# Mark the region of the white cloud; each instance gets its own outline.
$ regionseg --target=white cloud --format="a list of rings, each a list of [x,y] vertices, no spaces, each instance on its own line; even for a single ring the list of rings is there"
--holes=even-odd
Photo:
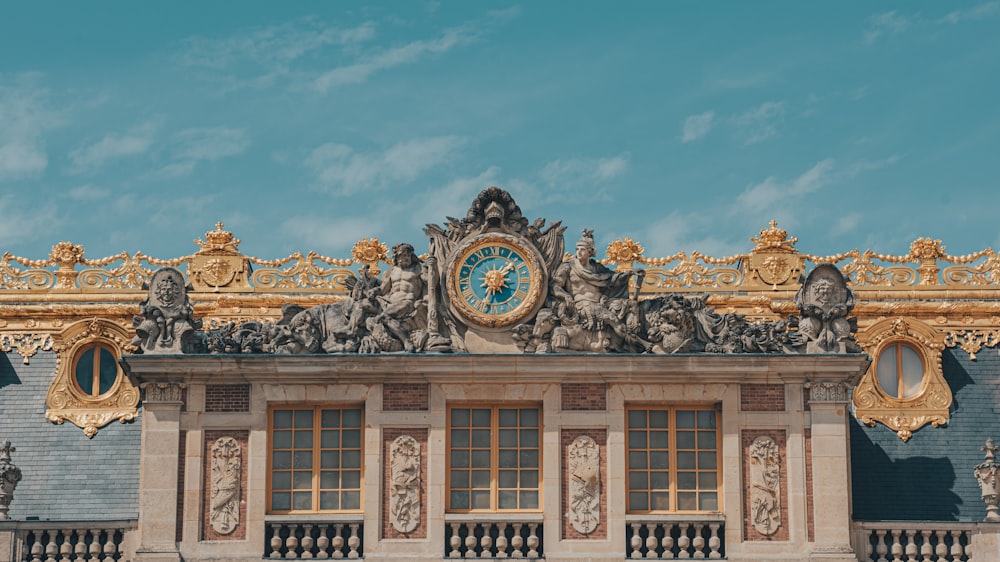
[[[738,196],[734,210],[741,212],[748,211],[757,212],[774,207],[776,203],[805,195],[819,190],[830,182],[834,164],[833,159],[824,159],[799,176],[789,181],[781,181],[772,176],[767,178],[762,182],[749,186]]]
[[[199,162],[210,162],[237,155],[245,151],[251,143],[244,129],[238,129],[222,127],[209,127],[187,129],[175,134],[172,140],[171,156],[172,162],[160,169],[157,174],[164,176],[177,176],[184,175],[193,171]]]
[[[73,164],[71,173],[77,173],[98,168],[109,160],[145,153],[152,145],[157,125],[152,122],[146,122],[124,133],[109,133],[100,140],[88,146],[82,146],[70,152],[69,157]]]
[[[712,110],[704,113],[689,116],[685,120],[683,125],[682,142],[687,143],[702,138],[708,134],[712,128],[715,114]]]
[[[291,218],[283,222],[280,228],[283,234],[294,240],[298,241],[305,247],[321,252],[336,254],[348,249],[362,237],[378,232],[382,227],[380,216],[374,214],[369,217],[334,217],[305,215]]]
[[[861,213],[853,212],[839,218],[832,228],[831,231],[831,235],[836,236],[851,233],[856,230],[863,217]]]
[[[424,172],[449,160],[454,152],[465,144],[465,139],[455,136],[436,137],[415,139],[398,143],[380,153],[358,153],[348,146],[336,143],[328,143],[315,148],[305,161],[306,166],[312,170],[319,186],[346,194],[352,194],[367,190],[380,190],[392,183],[412,181]]]
[[[90,184],[83,185],[73,188],[69,191],[69,197],[74,200],[78,201],[82,201],[102,199],[108,197],[110,194],[110,190],[98,188]]]
[[[4,217],[0,222],[0,241],[4,245],[3,250],[9,250],[13,244],[39,236],[48,236],[51,231],[51,225],[57,222],[55,207],[51,203],[39,206],[37,201],[0,195],[0,217]]]
[[[863,36],[865,43],[870,45],[875,43],[880,37],[888,35],[895,35],[903,32],[911,26],[911,20],[907,16],[899,14],[895,11],[891,11],[878,14],[874,14],[867,19],[867,27]]]
[[[539,177],[546,183],[553,187],[562,188],[570,187],[575,185],[606,181],[619,176],[628,170],[630,156],[627,152],[617,156],[605,158],[585,159],[581,158],[561,159],[550,162],[539,172]]]
[[[962,21],[977,20],[986,18],[1000,12],[1000,1],[992,1],[977,5],[967,10],[958,10],[951,12],[944,17],[939,23],[943,23],[956,24]]]
[[[746,251],[745,244],[724,240],[711,234],[719,217],[710,213],[700,214],[675,211],[646,227],[641,239],[647,256],[666,257],[680,251],[691,252],[695,250],[712,257],[725,257]]]
[[[403,206],[399,210],[404,212],[413,226],[421,227],[429,220],[444,220],[446,216],[464,217],[470,203],[482,190],[491,185],[495,185],[501,168],[495,166],[491,166],[476,176],[454,178],[445,185],[419,193],[412,198]]]
[[[60,120],[56,112],[49,107],[47,90],[37,85],[37,75],[23,75],[7,76],[0,74],[0,181],[13,180],[39,176],[48,166],[48,157],[45,150],[44,132],[58,125]]]
[[[733,121],[738,128],[738,133],[743,139],[744,144],[748,145],[758,143],[778,135],[778,124],[783,120],[786,105],[784,101],[768,101],[735,117]]]
[[[319,75],[314,82],[315,89],[323,93],[343,85],[363,83],[373,74],[379,71],[415,62],[426,56],[444,53],[456,47],[470,43],[478,38],[481,33],[471,26],[464,26],[445,31],[440,37],[429,41],[419,40],[363,58],[361,62],[335,68]]]

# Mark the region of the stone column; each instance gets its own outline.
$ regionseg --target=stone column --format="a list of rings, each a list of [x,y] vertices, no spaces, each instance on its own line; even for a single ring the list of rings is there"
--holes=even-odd
[[[14,556],[16,555],[15,548],[15,524],[11,521],[0,521],[0,561],[11,561],[19,559]]]
[[[848,413],[848,385],[843,382],[815,382],[807,384],[811,419],[813,494],[815,541],[810,560],[846,562],[857,562],[857,557],[850,544],[850,465],[847,417]]]
[[[141,562],[179,562],[180,556],[175,540],[178,494],[177,486],[180,427],[180,413],[183,397],[184,383],[169,382],[165,383],[143,383],[143,409],[141,447],[139,514],[138,528],[139,540],[135,558]]]

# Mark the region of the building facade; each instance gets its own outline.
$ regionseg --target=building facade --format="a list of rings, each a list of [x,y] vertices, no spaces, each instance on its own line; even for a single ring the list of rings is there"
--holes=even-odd
[[[0,560],[187,560],[285,558],[441,559],[452,558],[823,560],[997,560],[997,524],[988,521],[991,446],[1000,395],[996,346],[1000,321],[1000,262],[993,250],[952,257],[937,240],[917,239],[906,257],[855,251],[833,256],[805,255],[776,223],[762,230],[747,254],[715,259],[697,253],[650,259],[632,239],[617,240],[596,260],[592,230],[566,245],[561,223],[529,222],[508,192],[490,187],[472,202],[466,218],[426,227],[426,251],[363,238],[348,259],[301,253],[272,261],[244,255],[233,235],[217,225],[189,256],[169,260],[128,253],[90,260],[79,245],[59,243],[47,260],[4,255],[0,265],[0,440],[5,487],[0,505]]]

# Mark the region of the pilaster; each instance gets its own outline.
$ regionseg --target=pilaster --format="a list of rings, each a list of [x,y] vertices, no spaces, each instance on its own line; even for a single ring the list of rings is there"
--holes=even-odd
[[[848,384],[844,382],[807,382],[809,407],[811,415],[813,494],[815,512],[823,515],[815,518],[815,544],[809,560],[856,562],[857,557],[850,544],[850,469],[847,416]]]
[[[180,430],[180,415],[185,384],[173,382],[142,383],[144,411],[141,442],[140,488],[142,492],[139,507],[139,544],[136,551],[136,560],[142,562],[178,562],[180,558],[176,542],[178,461]]]

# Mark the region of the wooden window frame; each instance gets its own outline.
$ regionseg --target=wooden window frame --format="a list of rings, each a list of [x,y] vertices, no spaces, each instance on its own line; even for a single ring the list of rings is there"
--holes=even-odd
[[[339,513],[350,514],[363,513],[365,506],[364,490],[365,486],[365,409],[363,404],[352,403],[335,405],[293,404],[268,405],[266,495],[266,513],[270,515],[281,515]],[[311,451],[313,455],[312,476],[312,508],[308,510],[295,509],[292,499],[289,510],[272,510],[272,486],[274,443],[274,415],[276,411],[293,411],[297,410],[311,410],[313,418]],[[319,509],[321,486],[321,451],[333,449],[321,446],[322,432],[322,411],[339,410],[341,422],[337,429],[343,431],[343,411],[348,410],[359,410],[361,417],[359,427],[359,443],[360,465],[357,469],[360,473],[358,492],[359,496],[359,506],[355,509]],[[336,450],[342,453],[345,449],[342,440]],[[288,492],[294,492],[294,467],[292,473],[292,487]],[[341,474],[341,484],[344,467],[336,468]],[[343,493],[346,489],[340,486],[337,493]],[[295,448],[293,442],[291,451],[300,450]],[[355,491],[350,488],[346,491]]]
[[[92,340],[79,347],[73,354],[70,373],[70,379],[75,389],[81,396],[85,400],[93,402],[99,401],[113,395],[119,386],[124,373],[118,362],[120,355],[117,351],[116,347],[102,340]],[[114,359],[116,368],[115,379],[107,391],[103,393],[100,392],[100,349],[106,350]],[[91,369],[92,387],[89,391],[80,386],[77,376],[77,369],[84,354],[90,350],[94,350]],[[96,385],[96,393],[94,388]]]
[[[445,495],[446,513],[542,513],[544,505],[543,494],[543,438],[544,434],[542,402],[490,403],[449,403],[446,409],[447,422],[446,426],[446,478]],[[487,409],[491,410],[490,435],[490,509],[473,509],[470,496],[470,509],[452,508],[451,504],[452,480],[451,454],[452,450],[452,412],[456,409],[470,409]],[[518,491],[537,490],[538,508],[499,509],[499,429],[499,411],[510,409],[521,410],[526,409],[536,409],[538,416],[538,444],[536,449],[538,454],[538,484],[537,489],[517,488]],[[520,412],[518,418],[518,431],[520,431]],[[519,444],[517,451],[525,450]],[[467,450],[472,450],[470,433],[470,446]]]
[[[693,405],[687,404],[671,405],[640,403],[626,405],[624,422],[625,440],[625,494],[627,514],[695,514],[722,513],[724,509],[723,502],[722,443],[721,413],[718,405]],[[716,481],[717,508],[713,510],[678,510],[678,492],[695,492],[700,495],[712,489],[678,490],[678,472],[709,473],[713,470],[691,469],[679,470],[677,463],[677,430],[676,415],[677,411],[691,411],[695,412],[710,411],[715,415],[715,438],[716,466],[714,470]],[[631,497],[630,479],[632,471],[630,453],[644,451],[649,452],[651,448],[648,441],[645,447],[632,449],[629,416],[632,411],[666,411],[668,417],[667,430],[668,436],[667,451],[669,460],[667,472],[669,481],[669,488],[656,488],[655,491],[665,491],[669,493],[671,509],[667,510],[649,509],[644,510],[631,508]],[[655,490],[648,485],[651,469],[647,460],[646,468],[636,468],[635,471],[645,471],[647,475],[647,486],[644,491],[648,494]],[[695,449],[683,449],[698,454],[697,432],[703,430],[692,428],[696,434]],[[648,416],[644,430],[650,430]]]
[[[893,400],[903,403],[917,399],[924,394],[928,379],[927,374],[928,368],[925,355],[920,348],[909,341],[904,339],[894,339],[885,342],[877,354],[872,368],[875,374],[874,379],[876,385],[883,394]],[[901,391],[904,387],[903,380],[902,347],[908,347],[921,362],[920,384],[917,390],[910,396],[900,396]],[[896,383],[897,391],[896,395],[890,394],[882,385],[878,377],[878,368],[883,356],[891,348],[895,348],[896,372]]]

